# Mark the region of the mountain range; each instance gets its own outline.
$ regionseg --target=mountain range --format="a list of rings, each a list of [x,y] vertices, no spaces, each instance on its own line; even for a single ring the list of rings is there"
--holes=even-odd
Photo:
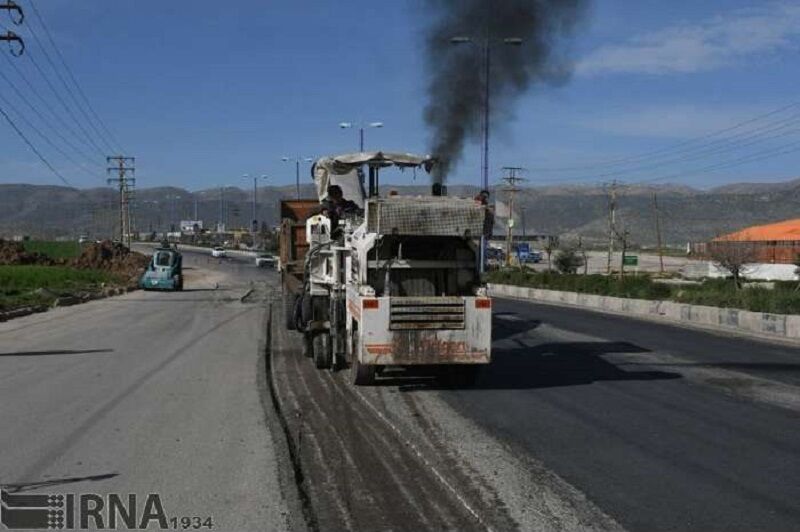
[[[700,241],[754,224],[800,217],[800,179],[776,183],[737,183],[706,190],[679,185],[617,185],[615,221],[619,232],[628,231],[631,244],[652,245],[656,242],[656,196],[663,241],[668,245],[680,246],[689,241]],[[83,233],[98,238],[108,236],[116,225],[118,214],[118,194],[110,188],[76,189],[67,187],[23,184],[0,184],[0,237],[23,235],[39,238],[73,237]],[[567,238],[582,237],[586,243],[601,243],[607,236],[611,192],[607,186],[521,186],[514,200],[515,235],[531,234],[555,234]],[[135,196],[135,227],[141,231],[163,231],[177,225],[180,220],[201,219],[206,227],[213,227],[222,217],[228,227],[248,227],[252,218],[252,190],[231,187],[191,192],[176,186],[138,189]],[[259,187],[256,218],[272,226],[279,223],[279,201],[295,197],[295,186]],[[497,201],[498,222],[495,232],[505,232],[509,195],[500,187],[492,188],[492,202]],[[383,185],[382,192],[393,189],[404,195],[429,194],[429,186]],[[477,186],[449,185],[448,194],[456,196],[472,196],[477,193]],[[315,197],[314,186],[310,184],[301,186],[301,197]]]

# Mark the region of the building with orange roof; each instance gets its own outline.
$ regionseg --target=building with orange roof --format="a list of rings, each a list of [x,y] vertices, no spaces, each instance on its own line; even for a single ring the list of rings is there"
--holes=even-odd
[[[703,251],[707,252],[714,248],[733,246],[746,246],[751,249],[754,256],[753,262],[782,264],[791,264],[796,262],[800,256],[800,218],[762,225],[753,226],[725,235],[715,238],[705,246]]]

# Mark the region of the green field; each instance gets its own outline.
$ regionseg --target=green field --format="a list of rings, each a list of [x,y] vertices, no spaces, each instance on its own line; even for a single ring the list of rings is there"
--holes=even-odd
[[[53,259],[68,259],[76,257],[80,254],[81,246],[75,241],[42,241],[32,240],[23,242],[26,251],[31,252],[37,252],[45,255]]]
[[[737,289],[731,280],[720,279],[708,280],[695,285],[671,285],[654,281],[646,275],[628,276],[621,280],[614,276],[596,275],[571,275],[543,272],[539,273],[508,269],[487,273],[487,281],[491,283],[516,285],[537,288],[629,298],[655,300],[669,300],[684,303],[780,314],[800,314],[800,291],[796,291],[797,282],[774,282],[774,289],[759,287],[752,287]]]
[[[82,270],[60,266],[28,266],[10,265],[0,267],[0,310],[29,305],[50,304],[58,295],[99,290],[101,283],[113,283],[118,279],[109,273],[95,270]]]

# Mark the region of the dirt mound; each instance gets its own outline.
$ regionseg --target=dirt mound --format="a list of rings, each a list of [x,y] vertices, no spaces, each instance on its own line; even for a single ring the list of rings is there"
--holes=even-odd
[[[56,261],[38,252],[29,252],[24,249],[24,245],[20,242],[8,241],[0,239],[0,265],[29,265],[33,264],[40,265],[51,265],[56,264]]]
[[[86,246],[79,257],[72,260],[70,265],[77,268],[102,270],[121,275],[132,281],[136,281],[149,262],[149,257],[130,250],[122,244],[109,241],[105,241],[98,243],[93,243]]]

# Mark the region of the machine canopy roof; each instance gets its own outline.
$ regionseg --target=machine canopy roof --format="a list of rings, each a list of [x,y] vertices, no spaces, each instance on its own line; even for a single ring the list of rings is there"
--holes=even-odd
[[[384,152],[379,151],[375,152],[360,152],[320,158],[313,165],[312,172],[320,202],[327,197],[327,188],[331,185],[338,185],[343,189],[344,197],[353,201],[363,208],[365,193],[359,171],[362,166],[366,165],[380,168],[394,166],[401,168],[410,168],[423,167],[428,173],[437,162],[435,158],[407,153]]]

